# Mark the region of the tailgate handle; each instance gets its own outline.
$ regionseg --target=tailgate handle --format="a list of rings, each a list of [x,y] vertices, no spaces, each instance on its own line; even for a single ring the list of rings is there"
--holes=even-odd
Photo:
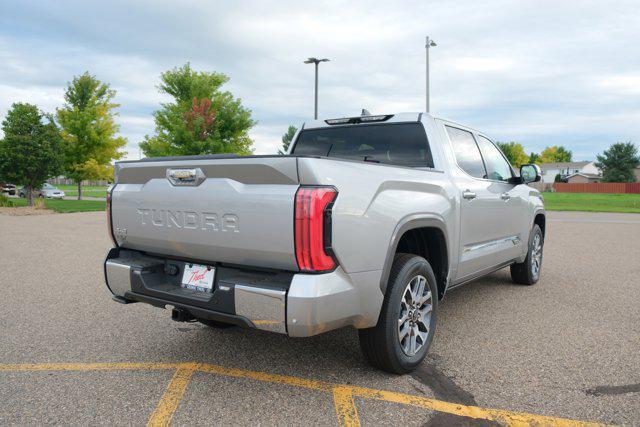
[[[173,186],[197,186],[201,184],[206,178],[203,172],[200,168],[181,168],[177,169],[166,169],[166,176]]]

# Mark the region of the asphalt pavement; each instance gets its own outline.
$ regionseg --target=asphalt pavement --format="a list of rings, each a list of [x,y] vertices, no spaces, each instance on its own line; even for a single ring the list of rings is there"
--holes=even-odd
[[[362,361],[355,329],[344,329],[305,339],[237,328],[218,330],[191,323],[174,323],[168,311],[141,304],[120,305],[112,301],[103,279],[102,261],[110,245],[103,213],[57,214],[25,217],[0,215],[0,424],[149,424],[270,425],[350,425],[488,425],[524,422],[543,424],[561,423],[563,419],[632,425],[640,423],[640,215],[553,212],[549,214],[541,281],[533,287],[513,285],[507,268],[452,292],[442,302],[437,333],[427,361],[412,375],[396,376],[377,371]]]

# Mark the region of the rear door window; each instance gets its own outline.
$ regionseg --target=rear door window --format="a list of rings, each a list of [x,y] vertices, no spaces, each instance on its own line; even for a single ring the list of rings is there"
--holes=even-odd
[[[359,125],[303,130],[300,134],[294,147],[292,154],[300,156],[319,156],[411,167],[433,167],[433,161],[424,129],[420,123],[403,123],[399,124],[369,125]]]
[[[467,174],[477,178],[486,178],[486,172],[482,157],[472,133],[464,130],[449,126],[445,126],[447,132],[452,143],[457,163]]]

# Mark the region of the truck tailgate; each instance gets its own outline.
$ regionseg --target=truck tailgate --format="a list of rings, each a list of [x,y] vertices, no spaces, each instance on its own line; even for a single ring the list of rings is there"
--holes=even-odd
[[[132,162],[121,162],[116,165],[116,184],[112,193],[112,225],[115,238],[122,247],[197,261],[223,263],[290,270],[297,270],[294,245],[294,198],[299,184],[296,158],[279,156],[256,157],[182,159]]]

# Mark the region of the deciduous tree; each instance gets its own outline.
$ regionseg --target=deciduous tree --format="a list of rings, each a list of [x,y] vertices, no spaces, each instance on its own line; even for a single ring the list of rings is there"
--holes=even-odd
[[[568,150],[562,146],[551,146],[545,148],[540,154],[538,161],[538,163],[568,162],[572,162],[572,152]]]
[[[520,143],[514,142],[505,143],[497,142],[497,144],[501,150],[505,155],[509,161],[514,167],[518,168],[522,165],[527,163],[529,159],[523,147]]]
[[[33,190],[40,187],[49,178],[60,172],[61,158],[60,152],[61,142],[59,131],[52,117],[43,115],[35,105],[23,103],[14,103],[2,123],[4,138],[0,142],[0,176],[9,182],[25,186],[27,191],[28,206],[33,206]]]
[[[640,165],[640,158],[637,147],[634,143],[630,142],[623,143],[619,142],[610,146],[609,149],[604,151],[602,155],[597,155],[597,162],[594,164],[603,171],[603,182],[635,182],[636,180],[634,169]]]
[[[539,161],[540,157],[539,154],[535,153],[536,152],[531,152],[529,156],[528,164],[536,164],[540,163]]]
[[[64,172],[67,177],[74,180],[78,187],[78,200],[82,200],[82,180],[111,179],[113,171],[111,162],[122,157],[124,153],[119,150],[127,143],[125,138],[117,135],[120,127],[115,123],[116,109],[119,105],[113,102],[116,92],[107,84],[100,81],[95,77],[86,72],[76,77],[69,84],[65,93],[65,104],[63,108],[57,110],[57,116],[62,129],[61,133],[64,143]]]
[[[285,133],[283,134],[282,139],[282,148],[278,150],[278,154],[282,155],[286,154],[292,141],[294,136],[297,131],[296,127],[292,125],[290,125]]]
[[[171,95],[173,102],[162,104],[161,108],[154,113],[156,132],[155,136],[146,136],[140,146],[146,156],[153,157],[179,155],[191,155],[225,153],[250,154],[253,142],[248,135],[248,131],[255,123],[251,118],[251,111],[243,107],[240,99],[234,98],[230,92],[220,89],[229,80],[226,75],[215,72],[197,72],[187,64],[161,74],[160,92]]]

